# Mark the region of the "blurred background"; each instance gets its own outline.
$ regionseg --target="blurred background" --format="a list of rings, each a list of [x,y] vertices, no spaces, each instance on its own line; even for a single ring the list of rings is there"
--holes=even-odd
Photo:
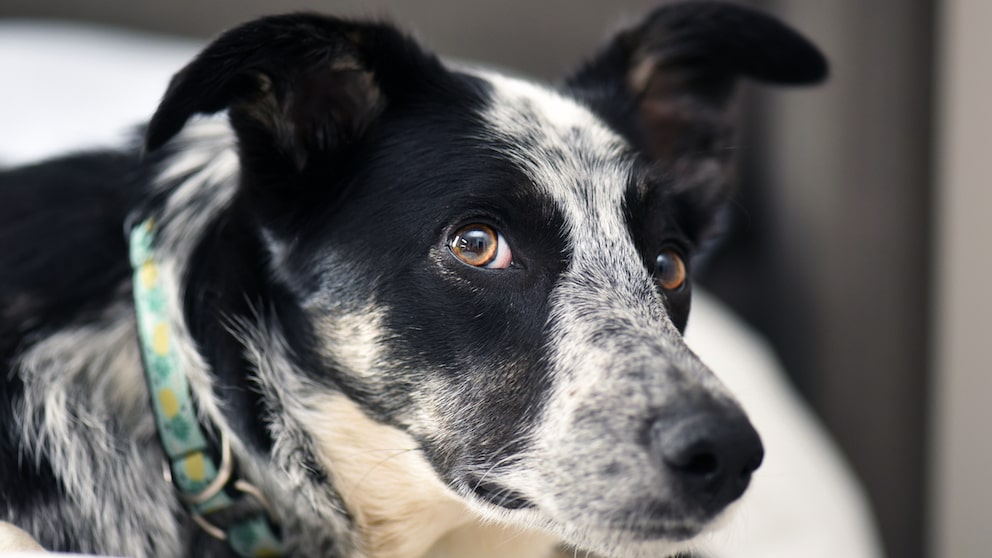
[[[984,36],[992,26],[992,2],[985,0],[757,0],[747,3],[776,13],[811,37],[831,59],[833,77],[825,87],[803,90],[745,89],[740,157],[740,189],[732,210],[728,240],[708,260],[701,282],[767,337],[782,359],[795,385],[831,431],[867,490],[890,558],[988,557],[992,544],[987,504],[992,498],[992,376],[992,294],[987,284],[992,276],[992,190],[988,185],[992,121],[992,45]],[[254,15],[308,8],[336,14],[385,16],[401,24],[443,55],[505,65],[545,79],[561,76],[614,30],[658,3],[650,0],[601,2],[509,0],[482,2],[459,0],[171,0],[167,3],[124,0],[0,0],[0,18],[60,19],[204,39]],[[59,92],[66,103],[85,93],[85,81],[74,81]],[[0,133],[16,133],[0,121]]]

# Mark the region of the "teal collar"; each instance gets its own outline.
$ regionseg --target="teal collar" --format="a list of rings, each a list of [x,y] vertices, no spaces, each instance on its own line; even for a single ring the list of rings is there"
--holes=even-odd
[[[168,312],[168,297],[161,280],[159,266],[154,257],[155,221],[149,218],[130,231],[130,258],[133,271],[133,289],[138,332],[141,345],[144,369],[159,436],[168,461],[164,466],[165,475],[177,488],[180,498],[197,524],[207,533],[217,539],[225,540],[236,554],[243,557],[270,557],[283,555],[281,541],[269,519],[273,515],[267,501],[257,488],[241,479],[234,479],[230,443],[225,432],[221,432],[221,465],[217,466],[209,450],[209,445],[195,413],[188,381],[175,347]],[[238,496],[248,496],[260,504],[265,513],[253,505],[250,513],[238,513],[245,498]],[[226,517],[232,518],[225,527],[218,527],[217,520]]]

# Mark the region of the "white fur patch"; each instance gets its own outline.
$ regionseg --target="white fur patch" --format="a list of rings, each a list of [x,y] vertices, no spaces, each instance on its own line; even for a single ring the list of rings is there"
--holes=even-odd
[[[349,509],[355,510],[367,553],[378,558],[428,558],[506,556],[537,558],[551,555],[556,542],[551,536],[521,529],[506,528],[484,522],[439,480],[412,438],[398,430],[371,420],[351,401],[340,395],[314,396],[314,435]]]
[[[382,336],[382,324],[384,317],[384,310],[370,302],[355,311],[328,312],[324,307],[319,307],[319,313],[311,312],[311,317],[317,325],[319,339],[321,340],[323,356],[349,373],[361,376],[374,383],[375,377],[383,364],[382,348],[384,340]]]

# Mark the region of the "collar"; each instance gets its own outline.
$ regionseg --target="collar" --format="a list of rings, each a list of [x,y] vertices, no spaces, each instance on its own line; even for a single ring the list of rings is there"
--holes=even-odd
[[[160,277],[159,266],[154,257],[155,224],[153,219],[148,219],[130,230],[130,258],[133,271],[133,289],[138,331],[145,374],[159,437],[167,458],[163,468],[165,478],[175,486],[181,500],[195,522],[210,536],[225,541],[236,554],[242,557],[270,557],[283,555],[277,527],[269,520],[273,516],[270,505],[258,488],[235,476],[230,442],[226,433],[221,431],[220,466],[216,465],[210,445],[196,416],[188,381],[174,344],[168,312],[168,296]]]

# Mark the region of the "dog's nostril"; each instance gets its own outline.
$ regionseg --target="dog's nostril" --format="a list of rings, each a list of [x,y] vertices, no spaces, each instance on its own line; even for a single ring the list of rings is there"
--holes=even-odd
[[[711,475],[717,473],[719,469],[719,463],[717,457],[710,453],[701,453],[692,456],[683,468],[686,473],[697,475]]]
[[[709,443],[690,444],[683,447],[675,443],[666,449],[662,448],[662,458],[668,466],[684,474],[695,476],[708,476],[716,474],[720,467],[719,459],[715,453],[709,450]]]

